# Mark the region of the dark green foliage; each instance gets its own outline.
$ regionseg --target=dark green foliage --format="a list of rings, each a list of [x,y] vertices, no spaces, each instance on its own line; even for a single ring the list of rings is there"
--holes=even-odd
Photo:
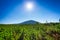
[[[5,36],[2,38],[5,40],[11,40],[11,37]]]
[[[18,40],[24,40],[24,32],[22,32],[22,33]]]
[[[0,32],[3,32],[5,30],[2,28],[0,28]]]
[[[35,33],[31,34],[30,39],[31,40],[36,40],[36,36],[33,34]]]

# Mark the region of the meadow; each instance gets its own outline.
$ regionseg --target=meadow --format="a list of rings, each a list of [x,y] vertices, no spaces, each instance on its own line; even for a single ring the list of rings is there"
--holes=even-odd
[[[38,23],[34,24],[0,24],[0,40],[60,40],[60,23],[43,23],[45,24],[41,23]]]

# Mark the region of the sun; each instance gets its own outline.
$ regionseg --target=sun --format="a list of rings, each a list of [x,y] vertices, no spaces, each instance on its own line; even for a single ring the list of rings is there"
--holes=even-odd
[[[26,5],[25,5],[27,10],[33,10],[33,6],[34,7],[32,2],[27,2]]]

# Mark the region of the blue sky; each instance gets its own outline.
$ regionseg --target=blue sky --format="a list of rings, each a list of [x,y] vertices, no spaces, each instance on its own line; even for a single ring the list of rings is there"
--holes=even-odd
[[[7,24],[16,23],[20,23],[24,21],[30,20],[34,20],[40,22],[46,22],[46,20],[49,22],[58,22],[60,17],[60,0],[27,0],[29,1],[25,0],[0,0],[0,24]],[[24,8],[25,3],[24,5],[24,2],[33,2],[34,4],[34,8],[35,6],[34,10],[29,11],[25,11],[27,10]]]

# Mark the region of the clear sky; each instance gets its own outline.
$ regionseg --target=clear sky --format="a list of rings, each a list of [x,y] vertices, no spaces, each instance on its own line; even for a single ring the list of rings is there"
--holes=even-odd
[[[60,17],[60,0],[0,0],[0,24],[4,24],[8,23],[6,24],[16,23],[20,23],[24,21],[30,20],[34,20],[40,22],[46,22],[46,20],[49,22],[58,22]],[[26,2],[28,5],[29,2],[33,4],[33,6],[31,10],[28,10],[26,7]]]

